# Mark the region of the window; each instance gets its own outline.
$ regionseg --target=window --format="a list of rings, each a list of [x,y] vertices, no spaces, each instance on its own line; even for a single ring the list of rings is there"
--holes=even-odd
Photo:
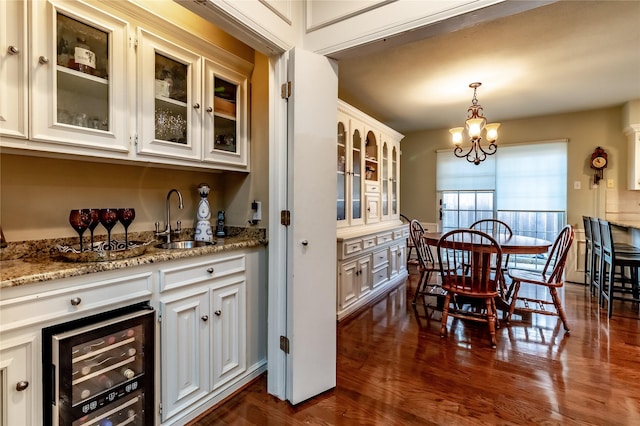
[[[456,228],[467,227],[477,220],[495,217],[508,223],[515,234],[535,237],[553,241],[566,222],[566,198],[567,182],[566,171],[567,157],[566,140],[522,145],[501,146],[495,156],[489,158],[479,165],[474,165],[454,156],[451,151],[437,152],[437,190],[440,194],[442,227],[443,232]],[[518,267],[539,266],[544,264],[546,258],[539,256],[519,255],[511,257],[511,262]]]

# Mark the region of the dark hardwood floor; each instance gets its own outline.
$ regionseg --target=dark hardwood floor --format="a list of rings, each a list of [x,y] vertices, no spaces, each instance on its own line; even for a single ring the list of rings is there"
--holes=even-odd
[[[474,425],[487,424],[640,425],[640,323],[637,303],[614,302],[614,317],[610,320],[582,285],[567,283],[564,288],[564,304],[571,326],[571,335],[565,335],[559,319],[535,314],[526,321],[503,323],[497,333],[497,349],[491,349],[486,325],[450,319],[449,336],[440,339],[440,313],[428,312],[420,303],[415,310],[410,303],[417,277],[413,269],[407,283],[354,317],[338,325],[337,387],[295,407],[266,393],[266,376],[262,376],[240,393],[193,422],[191,426],[220,425]]]

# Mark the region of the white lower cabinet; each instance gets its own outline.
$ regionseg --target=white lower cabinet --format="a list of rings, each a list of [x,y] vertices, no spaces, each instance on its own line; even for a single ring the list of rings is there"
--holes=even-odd
[[[37,335],[31,334],[11,341],[2,341],[0,348],[0,425],[26,425],[35,424],[39,421],[34,418],[34,414],[41,411],[41,407],[36,404],[40,390],[40,384],[36,379],[36,374],[34,366],[37,341]]]
[[[402,281],[407,278],[406,259],[406,241],[408,234],[408,226],[400,224],[380,226],[374,229],[364,227],[360,231],[352,229],[339,230],[337,244],[337,251],[338,255],[337,264],[338,275],[337,280],[337,320],[343,319]]]
[[[168,289],[161,294],[159,306],[160,323],[161,383],[161,421],[171,423],[173,417],[190,410],[209,397],[222,391],[247,369],[246,333],[246,289],[245,256],[240,253],[226,257],[214,256],[178,262],[160,270],[160,288]]]

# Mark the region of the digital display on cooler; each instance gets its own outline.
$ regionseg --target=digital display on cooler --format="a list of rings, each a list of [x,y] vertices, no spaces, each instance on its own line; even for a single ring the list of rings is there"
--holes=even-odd
[[[118,400],[137,390],[142,388],[142,374],[134,379],[117,386],[102,393],[73,407],[72,408],[73,417],[76,418],[82,417]]]

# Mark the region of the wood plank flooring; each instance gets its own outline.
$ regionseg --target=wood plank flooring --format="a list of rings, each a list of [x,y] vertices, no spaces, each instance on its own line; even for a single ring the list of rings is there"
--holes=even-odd
[[[640,425],[640,318],[637,303],[614,302],[614,317],[610,320],[582,285],[567,283],[564,288],[564,304],[571,326],[571,335],[565,335],[559,319],[535,314],[523,321],[502,324],[497,333],[498,348],[491,350],[486,325],[451,319],[448,324],[449,336],[440,339],[440,314],[426,309],[420,304],[414,309],[410,303],[418,276],[412,271],[406,284],[349,320],[338,324],[337,387],[294,407],[266,393],[266,376],[261,377],[236,396],[192,422],[192,426],[219,425],[514,425],[532,424],[593,425]]]

